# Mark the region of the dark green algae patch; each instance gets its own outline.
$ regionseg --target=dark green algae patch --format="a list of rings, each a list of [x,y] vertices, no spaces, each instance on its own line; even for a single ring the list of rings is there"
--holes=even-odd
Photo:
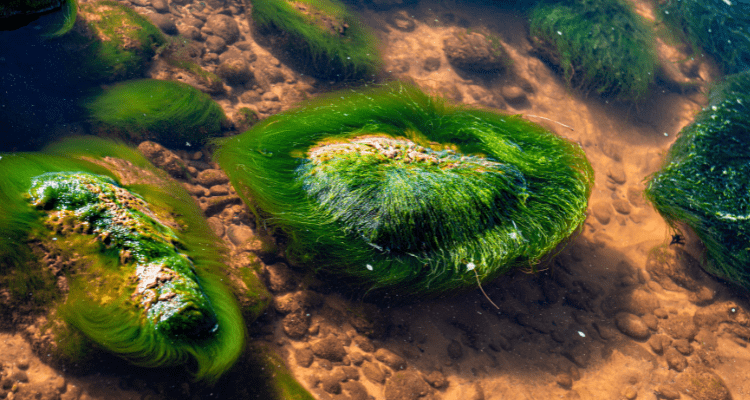
[[[266,0],[253,3],[252,18],[256,27],[262,32],[280,36],[281,40],[270,47],[276,47],[280,45],[293,53],[298,60],[297,63],[319,78],[339,80],[371,80],[381,67],[382,62],[375,37],[365,24],[361,23],[345,4],[338,0]]]
[[[412,85],[394,84],[358,92],[341,92],[312,101],[306,106],[271,117],[239,136],[222,141],[215,157],[240,195],[266,224],[288,240],[284,253],[295,264],[309,266],[361,295],[386,296],[392,301],[438,296],[477,287],[478,281],[485,282],[514,268],[534,269],[535,265],[570,235],[583,223],[594,174],[580,147],[520,117],[449,105],[442,100],[427,96]]]
[[[192,200],[177,183],[168,180],[137,153],[124,146],[94,138],[68,140],[38,153],[6,153],[0,155],[0,171],[5,178],[0,185],[0,199],[6,207],[0,218],[0,281],[11,293],[11,302],[6,309],[21,307],[39,297],[46,299],[38,307],[57,305],[49,316],[52,321],[49,328],[58,339],[57,348],[59,356],[73,359],[85,357],[90,348],[86,341],[140,366],[151,367],[187,366],[197,380],[213,382],[232,366],[244,349],[245,325],[233,293],[222,282],[223,250],[217,243]],[[54,284],[64,277],[69,289],[66,297]],[[17,284],[33,293],[29,297],[14,288]],[[44,284],[29,287],[35,275]]]
[[[72,70],[82,71],[82,77],[89,81],[117,81],[142,77],[159,47],[166,45],[166,39],[160,30],[145,18],[127,6],[115,1],[97,1],[92,3],[84,3],[80,5],[79,16],[74,29],[66,35],[60,38],[60,45],[73,55],[67,62],[73,62],[68,67]]]
[[[645,194],[657,210],[674,229],[679,230],[686,226],[693,231],[705,245],[706,259],[701,263],[706,272],[750,291],[750,205],[748,176],[750,176],[750,164],[747,159],[750,146],[750,73],[746,72],[728,77],[710,92],[710,104],[696,116],[695,121],[683,129],[669,151],[663,167],[649,178]]]
[[[691,42],[715,58],[726,74],[734,74],[750,69],[750,4],[743,0],[668,0],[660,3],[659,9],[664,20],[673,27],[685,33]]]
[[[624,101],[637,101],[645,98],[654,79],[657,63],[653,35],[645,20],[634,12],[632,5],[623,0],[571,0],[553,1],[539,1],[530,13],[530,33],[536,47],[542,56],[561,70],[564,78],[570,86],[586,93],[590,92]]]
[[[141,79],[117,83],[83,102],[87,112],[87,117],[92,128],[98,135],[114,137],[136,142],[147,140],[153,140],[165,145],[181,147],[203,145],[208,138],[221,135],[223,126],[228,125],[228,120],[221,106],[206,94],[185,83],[150,79]]]

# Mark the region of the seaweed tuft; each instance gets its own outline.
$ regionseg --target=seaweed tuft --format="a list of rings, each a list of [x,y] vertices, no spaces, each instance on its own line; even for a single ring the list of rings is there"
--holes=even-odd
[[[252,18],[256,26],[262,31],[266,31],[281,35],[286,48],[305,60],[299,64],[308,68],[310,73],[322,78],[338,80],[371,80],[382,64],[374,35],[338,0],[321,0],[317,1],[307,0],[267,0],[253,3]]]
[[[207,95],[188,85],[180,82],[143,79],[119,83],[104,90],[104,92],[88,100],[85,105],[89,113],[89,122],[100,135],[111,136],[137,142],[145,140],[152,140],[167,146],[185,147],[200,146],[209,138],[220,135],[223,126],[228,121],[222,108]]]
[[[750,189],[747,178],[750,173],[747,150],[750,146],[750,73],[744,73],[727,77],[724,82],[713,88],[710,94],[711,104],[698,114],[694,122],[682,130],[670,149],[663,167],[649,178],[645,194],[658,211],[673,228],[679,230],[680,224],[684,224],[695,232],[706,247],[707,262],[703,262],[704,269],[711,274],[750,291],[750,204],[747,194]]]
[[[734,74],[750,69],[750,5],[743,1],[713,0],[668,0],[661,5],[660,10],[665,21],[670,25],[685,33],[693,44],[703,49],[720,63],[725,73]]]
[[[485,282],[513,268],[531,268],[582,224],[594,174],[580,147],[520,117],[450,106],[410,85],[395,84],[360,92],[340,93],[312,101],[304,107],[271,117],[241,135],[222,141],[215,156],[239,193],[263,222],[288,238],[285,254],[291,261],[316,268],[322,274],[331,274],[357,293],[390,296],[394,301],[441,295],[476,287],[478,279]]]
[[[651,30],[626,2],[619,0],[565,0],[540,2],[531,10],[530,33],[542,56],[561,69],[570,86],[581,90],[626,101],[637,101],[645,97],[654,78],[657,62]]]

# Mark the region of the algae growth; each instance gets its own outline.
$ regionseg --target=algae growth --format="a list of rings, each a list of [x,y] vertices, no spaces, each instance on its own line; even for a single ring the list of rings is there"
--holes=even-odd
[[[750,200],[747,195],[750,188],[747,177],[750,173],[750,166],[746,152],[750,143],[750,72],[727,77],[724,82],[713,89],[710,95],[711,104],[698,114],[694,122],[683,129],[670,149],[662,169],[650,177],[645,193],[660,214],[676,229],[680,229],[680,222],[693,230],[705,245],[708,260],[702,264],[705,271],[739,286],[750,289]]]
[[[408,85],[396,84],[376,89],[350,93],[339,93],[312,102],[304,107],[272,117],[241,135],[224,141],[215,155],[240,195],[268,225],[289,238],[285,253],[293,262],[314,267],[323,274],[332,275],[358,293],[385,294],[393,300],[449,294],[458,290],[472,288],[513,268],[531,268],[578,228],[584,217],[594,173],[579,147],[520,117],[450,106]]]
[[[67,140],[37,153],[0,153],[0,170],[5,178],[0,184],[0,196],[6,211],[0,218],[0,233],[5,239],[0,244],[0,281],[11,285],[32,282],[35,276],[58,284],[37,284],[33,302],[38,297],[46,300],[52,328],[56,356],[75,362],[97,347],[144,367],[186,366],[198,380],[213,382],[231,367],[244,349],[246,327],[234,296],[223,282],[223,250],[211,233],[196,205],[180,186],[155,169],[142,156],[125,146],[90,137]],[[33,300],[20,295],[4,303],[11,311]],[[70,338],[85,337],[85,341]]]

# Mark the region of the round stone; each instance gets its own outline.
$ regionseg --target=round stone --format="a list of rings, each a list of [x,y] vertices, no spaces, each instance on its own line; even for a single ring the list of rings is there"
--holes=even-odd
[[[624,334],[638,340],[644,340],[648,338],[650,334],[648,326],[643,321],[641,318],[633,314],[623,312],[616,314],[615,322],[618,329]]]

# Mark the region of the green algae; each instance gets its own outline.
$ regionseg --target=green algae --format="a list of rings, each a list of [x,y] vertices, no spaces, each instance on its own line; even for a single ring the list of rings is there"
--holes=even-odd
[[[679,230],[682,223],[693,230],[705,245],[707,258],[702,266],[709,273],[746,289],[750,289],[750,208],[747,177],[750,172],[747,151],[749,145],[750,119],[750,73],[745,73],[728,77],[723,83],[712,89],[710,106],[697,115],[694,122],[683,129],[669,151],[663,167],[649,178],[645,194],[659,212],[672,227]]]
[[[589,92],[629,101],[639,100],[645,97],[653,80],[657,64],[652,34],[641,17],[632,10],[632,6],[621,0],[565,0],[538,3],[531,11],[530,32],[542,54],[561,69],[570,86]]]
[[[255,373],[251,375],[251,387],[255,388],[263,393],[265,399],[272,400],[311,400],[315,399],[294,377],[282,358],[266,345],[256,343],[251,346],[251,353],[255,362],[260,368],[256,368]]]
[[[750,5],[739,1],[707,0],[669,0],[660,5],[661,15],[668,24],[687,34],[690,41],[718,60],[727,74],[732,74],[744,71],[750,68]]]
[[[141,77],[149,66],[149,62],[156,53],[158,47],[166,44],[166,40],[160,30],[145,18],[128,7],[114,1],[98,1],[93,3],[85,3],[80,5],[79,13],[80,17],[79,28],[74,30],[66,39],[68,43],[64,44],[79,54],[77,67],[84,71],[88,80],[101,81],[116,81]]]
[[[312,266],[322,273],[332,275],[355,290],[404,298],[434,296],[476,287],[478,279],[485,282],[513,268],[531,268],[578,228],[584,218],[594,172],[579,147],[520,117],[450,106],[407,85],[398,84],[367,91],[335,94],[314,101],[301,108],[272,117],[239,136],[222,141],[215,158],[227,173],[238,193],[264,223],[289,239],[284,252],[295,263]]]
[[[175,243],[179,243],[174,231],[149,215],[150,211],[146,203],[120,187],[113,180],[89,173],[47,173],[34,178],[30,192],[32,205],[47,211],[52,229],[73,229],[94,235],[101,246],[99,253],[114,252],[123,265],[131,260],[137,264],[133,278],[138,282],[133,297],[136,303],[145,310],[145,318],[155,329],[172,336],[186,335],[199,337],[217,328],[215,314],[209,301],[200,289],[193,265],[189,258],[175,248]]]
[[[350,79],[360,79],[371,80],[382,64],[374,35],[338,0],[298,0],[294,1],[284,0],[267,0],[253,3],[252,18],[256,26],[261,29],[281,31],[288,36],[286,46],[305,61],[301,63],[310,68],[312,73],[320,77],[339,80]]]
[[[77,0],[67,0],[62,5],[60,13],[54,17],[45,36],[52,38],[61,36],[69,32],[74,27],[78,10],[78,4]]]
[[[77,0],[9,0],[0,3],[0,31],[13,30],[23,27],[38,19],[38,26],[34,28],[40,30],[41,36],[52,37],[60,36],[68,32],[74,25],[76,18],[78,6]]]
[[[92,345],[113,353],[137,365],[148,367],[188,366],[197,379],[213,382],[234,364],[244,348],[245,328],[239,308],[230,290],[222,283],[224,250],[210,231],[193,201],[176,182],[170,181],[132,149],[96,138],[67,140],[40,153],[0,153],[0,170],[5,178],[0,184],[0,197],[8,213],[0,216],[0,232],[5,239],[0,244],[0,279],[5,279],[19,269],[31,275],[65,277],[70,290],[49,317],[66,323],[69,329],[54,329],[59,336],[60,354],[70,357],[82,356]],[[48,287],[53,302],[62,296]],[[12,306],[24,301],[16,298]],[[85,336],[87,347],[80,338]]]
[[[180,82],[143,79],[118,83],[92,98],[84,104],[89,113],[89,121],[100,135],[117,137],[135,141],[152,140],[168,146],[181,146],[202,145],[208,138],[220,135],[223,124],[227,124],[227,119],[222,108],[207,95],[189,85]]]

